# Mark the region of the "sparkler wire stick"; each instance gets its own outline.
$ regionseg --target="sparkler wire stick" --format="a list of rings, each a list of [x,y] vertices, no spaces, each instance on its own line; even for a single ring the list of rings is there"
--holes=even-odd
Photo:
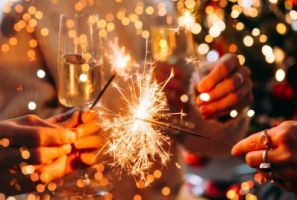
[[[114,72],[107,82],[101,91],[98,95],[96,99],[92,105],[89,110],[90,111],[95,107],[98,102],[102,97],[106,91],[107,89],[110,85],[116,76],[116,72],[115,74]]]
[[[186,31],[187,33],[188,42],[191,44],[193,53],[194,55],[195,60],[198,61],[199,57],[199,56],[195,43],[193,35],[194,34],[190,31],[188,30]]]
[[[217,140],[211,138],[197,133],[193,131],[176,126],[169,124],[153,120],[152,120],[137,118],[137,119],[151,124],[154,125],[165,128],[173,130],[179,131],[188,135],[190,135],[201,138],[217,143],[222,144],[224,145],[233,147],[235,145],[228,143]]]

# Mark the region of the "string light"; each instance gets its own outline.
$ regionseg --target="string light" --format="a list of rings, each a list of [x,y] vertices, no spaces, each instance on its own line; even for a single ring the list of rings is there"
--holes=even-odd
[[[46,72],[44,70],[40,69],[38,70],[37,71],[37,77],[41,79],[45,78],[46,74]]]
[[[199,97],[202,101],[206,102],[210,101],[210,95],[207,93],[201,93],[199,96]]]
[[[248,110],[247,115],[247,116],[251,118],[255,115],[255,111],[251,109],[252,110]]]
[[[275,79],[279,82],[281,82],[285,79],[286,75],[285,71],[282,69],[278,69],[275,74]]]
[[[236,118],[238,115],[238,111],[237,110],[233,110],[230,112],[230,116],[233,118]]]
[[[28,104],[28,109],[34,111],[32,110],[36,110],[37,106],[35,102],[34,101],[30,101]]]

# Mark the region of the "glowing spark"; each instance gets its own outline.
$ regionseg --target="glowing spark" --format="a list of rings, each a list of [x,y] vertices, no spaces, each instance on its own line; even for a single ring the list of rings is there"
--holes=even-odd
[[[109,43],[110,51],[110,52],[106,55],[111,65],[111,68],[113,73],[101,91],[98,95],[94,102],[91,106],[89,110],[91,110],[95,107],[106,91],[117,75],[119,75],[125,78],[125,80],[128,76],[128,73],[130,69],[128,66],[135,66],[135,64],[132,64],[130,55],[126,53],[125,48],[126,47],[120,47],[118,42],[118,38],[115,38],[114,40]]]
[[[193,56],[189,57],[186,57],[185,60],[187,64],[193,63],[194,64],[198,64],[199,63],[199,59],[198,61],[197,58]]]
[[[122,170],[126,170],[131,175],[144,179],[149,172],[156,160],[160,160],[164,166],[169,160],[169,155],[164,146],[170,144],[170,140],[167,136],[163,135],[161,129],[151,124],[139,119],[152,120],[156,121],[167,118],[170,114],[166,113],[168,110],[168,104],[163,89],[168,82],[173,76],[172,72],[167,81],[160,85],[153,77],[153,68],[148,71],[141,74],[137,74],[131,78],[130,94],[132,98],[128,99],[120,90],[121,94],[128,105],[128,109],[113,119],[111,123],[107,122],[107,128],[111,131],[110,140],[107,151],[113,158],[112,166],[119,166]]]
[[[128,70],[129,72],[129,67],[127,67],[132,65],[131,61],[131,57],[130,55],[126,53],[125,47],[120,47],[118,42],[118,38],[115,38],[114,40],[109,43],[109,46],[111,51],[108,55],[107,53],[107,57],[111,65],[112,71],[117,74],[124,77],[127,76]]]
[[[195,24],[195,18],[191,13],[190,11],[185,11],[183,15],[178,18],[178,23],[179,27],[184,27],[187,31],[191,31],[191,27]]]

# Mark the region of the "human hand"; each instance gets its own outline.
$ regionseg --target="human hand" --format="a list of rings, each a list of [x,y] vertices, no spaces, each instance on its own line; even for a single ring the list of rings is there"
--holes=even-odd
[[[297,121],[286,121],[275,127],[266,131],[269,136],[271,140],[272,146],[270,150],[268,150],[267,157],[268,162],[272,164],[272,179],[278,184],[282,187],[288,190],[293,191],[297,189],[297,134]],[[258,168],[263,161],[263,153],[267,148],[267,146],[262,144],[259,140],[261,132],[252,135],[241,141],[234,146],[231,152],[233,156],[244,156],[246,161],[251,167]],[[262,182],[265,179],[269,178],[266,173],[262,173],[260,170],[260,173],[256,175],[258,181]]]
[[[219,59],[214,65],[212,69],[209,74],[205,76],[199,84],[197,84],[197,90],[199,94],[208,93],[210,98],[209,101],[203,101],[199,95],[196,99],[196,103],[199,107],[199,111],[202,117],[206,119],[214,119],[222,116],[227,115],[233,110],[242,111],[246,106],[250,105],[253,100],[252,89],[252,82],[250,78],[250,71],[247,67],[241,66],[238,59],[236,55],[230,54],[226,54]],[[209,65],[212,63],[204,63]]]
[[[48,119],[48,121],[58,124],[63,127],[68,128],[76,132],[77,136],[77,139],[73,146],[73,150],[70,155],[68,155],[66,164],[64,167],[65,172],[61,173],[62,174],[58,178],[63,176],[64,174],[74,170],[80,167],[85,167],[93,164],[96,160],[96,155],[99,148],[103,146],[105,140],[103,136],[99,134],[100,124],[98,116],[95,111],[79,110],[75,108],[67,112],[53,117]]]
[[[7,148],[2,147],[0,150],[0,167],[5,169],[15,165],[19,165],[20,163],[24,161],[28,164],[41,164],[46,163],[54,159],[67,154],[71,152],[71,144],[76,141],[76,136],[75,132],[52,123],[46,121],[34,115],[28,115],[10,120],[0,121],[0,137],[5,139],[1,141],[4,146],[3,141],[6,140]],[[29,155],[22,155],[20,148],[24,149]]]
[[[33,185],[28,175],[37,172],[40,174],[44,174],[49,166],[54,162],[59,161],[64,158],[70,153],[72,149],[71,145],[76,141],[76,136],[75,132],[44,120],[34,115],[27,115],[25,116],[0,122],[0,134],[2,146],[0,149],[0,165],[1,169],[0,176],[2,185],[0,191],[8,194],[32,190]],[[15,180],[13,185],[11,180]],[[21,189],[23,191],[17,191]]]

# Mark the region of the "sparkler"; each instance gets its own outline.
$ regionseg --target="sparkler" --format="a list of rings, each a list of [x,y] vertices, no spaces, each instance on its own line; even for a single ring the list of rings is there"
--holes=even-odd
[[[219,144],[223,144],[224,145],[233,147],[234,145],[232,144],[217,140],[211,138],[203,135],[201,134],[199,134],[194,131],[193,131],[176,126],[169,124],[157,121],[152,120],[144,119],[139,118],[138,120],[141,120],[156,126],[181,132],[185,134],[197,137],[211,141]]]
[[[131,175],[144,179],[156,160],[160,160],[163,166],[169,161],[169,154],[164,146],[166,145],[170,145],[169,137],[163,134],[161,129],[149,123],[136,119],[143,119],[157,121],[161,119],[165,119],[171,115],[171,114],[167,112],[169,110],[166,98],[163,90],[167,83],[173,76],[173,71],[169,78],[163,84],[159,84],[153,77],[153,70],[152,68],[147,71],[130,78],[132,83],[129,89],[130,98],[127,98],[119,88],[118,88],[128,106],[127,110],[120,114],[107,124],[108,128],[111,132],[110,139],[108,146],[107,151],[113,158],[112,166],[117,166],[126,171]]]
[[[130,55],[126,53],[125,48],[126,47],[120,47],[118,42],[118,38],[117,37],[114,41],[109,43],[109,46],[111,50],[111,53],[106,55],[111,65],[111,68],[113,73],[103,88],[90,108],[89,111],[93,109],[104,94],[117,75],[119,75],[123,77],[127,77],[128,67],[131,61],[131,59]]]
[[[106,153],[110,154],[113,159],[112,166],[117,167],[128,172],[130,175],[144,179],[154,164],[155,160],[160,160],[162,165],[166,165],[170,156],[165,147],[170,145],[170,140],[168,136],[164,135],[162,130],[167,129],[175,130],[183,133],[221,144],[232,146],[234,145],[217,140],[216,140],[190,130],[159,121],[162,119],[167,119],[176,113],[168,113],[169,110],[165,94],[163,90],[166,85],[173,76],[173,72],[171,72],[170,76],[163,84],[159,84],[153,77],[153,69],[149,69],[149,71],[138,74],[131,78],[132,83],[129,89],[131,97],[128,99],[118,86],[115,86],[119,91],[128,106],[121,114],[117,114],[115,118],[110,122],[105,122],[104,127],[111,131],[110,137],[107,146]]]
[[[191,32],[191,28],[195,23],[195,18],[188,10],[184,12],[184,14],[180,17],[179,18],[179,25],[180,27],[184,27],[187,35],[188,41],[189,44],[191,45],[194,56],[196,60],[196,62],[199,58],[199,56],[195,43],[192,31]]]

